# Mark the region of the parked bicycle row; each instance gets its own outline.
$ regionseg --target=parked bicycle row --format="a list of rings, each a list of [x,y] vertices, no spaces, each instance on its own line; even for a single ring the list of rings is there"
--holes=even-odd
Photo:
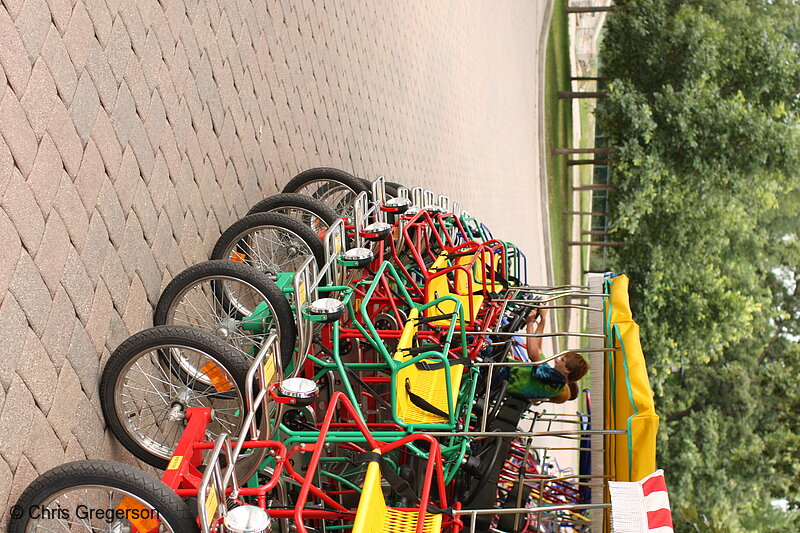
[[[11,522],[11,531],[269,531],[453,531],[502,527],[498,514],[525,516],[524,509],[495,510],[495,501],[515,483],[508,458],[519,456],[525,466],[525,444],[538,436],[520,424],[531,401],[562,398],[586,370],[586,363],[576,350],[541,357],[542,326],[552,302],[586,292],[572,287],[528,287],[525,256],[514,244],[494,238],[488,228],[444,196],[378,179],[370,183],[337,169],[317,168],[292,178],[282,193],[264,199],[222,233],[208,261],[186,268],[165,287],[153,312],[153,327],[132,335],[111,354],[100,378],[100,401],[109,430],[134,457],[162,472],[161,479],[129,465],[104,461],[83,461],[60,466],[39,477],[18,499],[24,516]],[[100,517],[81,518],[78,508],[106,510]],[[537,522],[526,518],[530,532],[538,530]]]

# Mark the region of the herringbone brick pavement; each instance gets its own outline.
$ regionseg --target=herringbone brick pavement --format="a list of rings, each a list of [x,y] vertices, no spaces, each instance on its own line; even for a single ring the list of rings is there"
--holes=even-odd
[[[532,275],[543,281],[538,147],[539,98],[538,75],[548,0],[508,0],[499,2],[351,1],[302,2],[263,0],[1,0],[0,9],[0,321],[3,348],[0,360],[0,509],[6,509],[37,474],[70,459],[110,457],[131,461],[104,429],[98,398],[98,375],[108,355],[125,337],[151,324],[150,314],[163,286],[185,266],[207,259],[218,234],[263,196],[275,192],[298,171],[315,166],[336,166],[370,179],[384,173],[391,181],[427,186],[450,195],[504,236],[528,248]]]

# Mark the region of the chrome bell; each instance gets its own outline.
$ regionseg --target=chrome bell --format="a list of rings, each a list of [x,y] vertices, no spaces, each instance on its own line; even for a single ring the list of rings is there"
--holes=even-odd
[[[328,323],[338,320],[344,312],[345,308],[344,304],[340,300],[333,298],[323,298],[313,301],[306,310],[306,315],[310,320]]]
[[[317,396],[319,391],[318,385],[313,381],[309,379],[298,377],[284,379],[280,384],[279,389],[282,396],[296,399],[297,405],[307,405],[313,402]]]
[[[339,263],[349,268],[363,268],[369,265],[374,259],[374,254],[370,249],[361,247],[347,249],[339,258]]]
[[[271,519],[266,511],[258,507],[252,505],[244,504],[230,510],[224,518],[225,529],[232,533],[268,533],[272,531],[271,524]]]
[[[367,240],[375,242],[383,240],[392,234],[392,226],[385,222],[375,222],[365,227],[361,232],[361,236]]]
[[[406,198],[398,197],[388,199],[381,207],[381,210],[385,212],[397,214],[401,214],[406,212],[410,208],[412,204],[410,199]]]

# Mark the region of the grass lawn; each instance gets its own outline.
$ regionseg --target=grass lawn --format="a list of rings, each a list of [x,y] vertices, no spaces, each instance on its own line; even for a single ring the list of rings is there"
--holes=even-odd
[[[571,145],[572,131],[572,113],[570,100],[558,100],[557,91],[570,89],[570,47],[565,8],[568,0],[555,0],[546,52],[545,75],[545,105],[544,112],[546,145],[547,149],[545,155],[546,160],[549,209],[551,246],[553,264],[554,284],[559,285],[568,284],[570,279],[569,248],[566,244],[571,232],[571,218],[564,214],[564,210],[572,210],[569,178],[565,156],[552,154],[554,148],[567,147]],[[559,313],[559,324],[566,323],[566,314]]]
[[[547,151],[545,155],[548,174],[548,184],[551,242],[555,283],[559,285],[567,283],[569,279],[569,251],[565,243],[569,238],[571,227],[571,221],[563,212],[571,209],[571,197],[565,156],[556,156],[552,153],[554,148],[571,146],[572,126],[572,114],[570,100],[559,100],[556,95],[557,91],[570,89],[570,76],[569,37],[567,28],[565,8],[568,0],[555,0],[546,53],[545,78],[545,130]]]

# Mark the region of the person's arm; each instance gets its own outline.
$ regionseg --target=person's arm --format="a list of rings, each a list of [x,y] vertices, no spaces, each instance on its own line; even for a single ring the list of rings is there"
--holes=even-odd
[[[528,316],[526,323],[526,333],[531,334],[542,334],[544,330],[545,326],[547,312],[547,308],[539,308]],[[542,337],[526,337],[526,350],[531,361],[537,361],[542,359],[541,344],[542,346]],[[540,320],[536,323],[537,316]]]

